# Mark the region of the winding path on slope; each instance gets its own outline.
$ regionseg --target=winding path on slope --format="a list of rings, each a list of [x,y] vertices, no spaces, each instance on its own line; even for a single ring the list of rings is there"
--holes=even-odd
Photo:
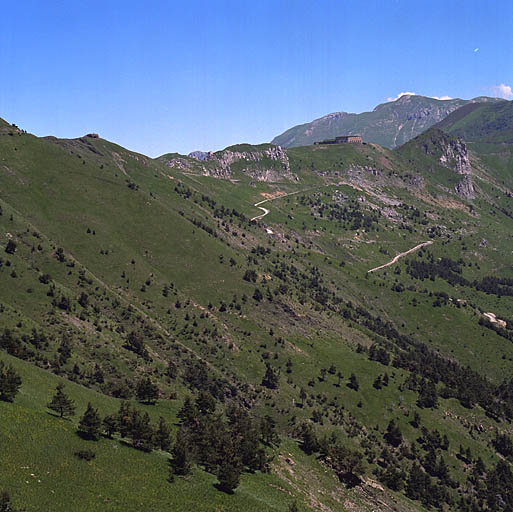
[[[255,207],[265,212],[252,218],[250,221],[259,220],[266,216],[271,211],[259,205],[271,201],[281,199],[285,197],[305,192],[321,187],[317,186],[313,187],[307,189],[303,189],[298,191],[292,192],[274,197],[265,199],[254,204]],[[332,186],[330,185],[320,185],[323,186]]]
[[[271,211],[263,207],[260,207],[259,205],[265,202],[271,200],[269,199],[266,200],[262,201],[254,204],[254,206],[263,211],[265,213],[256,216],[251,219],[251,221],[259,220],[266,216]]]
[[[392,265],[397,262],[400,258],[409,254],[425,246],[427,246],[433,244],[433,241],[429,241],[421,243],[405,252],[397,254],[392,260],[387,263],[377,267],[371,269],[366,272],[370,273]]]

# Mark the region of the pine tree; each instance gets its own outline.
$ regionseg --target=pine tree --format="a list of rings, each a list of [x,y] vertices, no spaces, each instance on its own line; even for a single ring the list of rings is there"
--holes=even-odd
[[[437,463],[436,453],[434,449],[430,449],[426,454],[422,463],[422,464],[426,471],[428,473],[432,476],[437,476],[438,462]]]
[[[402,435],[401,431],[393,419],[389,423],[387,430],[384,435],[384,437],[388,443],[395,447],[399,446],[402,441]]]
[[[415,428],[419,428],[421,422],[421,418],[417,410],[414,413],[414,417],[412,421],[409,423]]]
[[[133,410],[130,419],[129,434],[132,439],[132,445],[136,448],[149,452],[153,449],[154,445],[153,439],[154,433],[152,426],[151,428],[150,419],[148,413],[141,414],[138,410]]]
[[[220,466],[217,474],[219,482],[219,489],[229,494],[232,494],[236,487],[239,485],[241,472],[240,467],[236,463],[232,462],[223,462]]]
[[[123,401],[121,404],[117,414],[117,424],[121,437],[128,437],[130,430],[131,426],[132,408],[128,402]]]
[[[17,394],[22,383],[22,379],[12,366],[7,366],[0,360],[0,400],[12,402],[16,394]]]
[[[79,431],[84,438],[97,441],[100,437],[100,431],[102,423],[100,415],[98,414],[98,410],[93,408],[90,401],[84,414],[81,418],[79,424]]]
[[[258,302],[260,302],[263,298],[262,292],[257,288],[255,288],[255,290],[253,294],[253,299]]]
[[[216,403],[214,397],[207,391],[201,390],[195,402],[196,406],[198,410],[201,415],[206,415],[215,412],[216,407]]]
[[[423,472],[418,464],[414,463],[410,471],[408,479],[406,485],[406,494],[409,498],[413,500],[417,500],[422,499],[427,489],[426,487],[426,483],[430,484],[429,483],[429,477]]]
[[[113,414],[111,415],[107,415],[103,420],[103,428],[108,437],[111,438],[119,429],[119,423],[117,415]]]
[[[10,496],[8,492],[4,490],[0,492],[0,512],[18,512],[18,508],[17,510],[12,504]]]
[[[404,485],[404,473],[398,468],[390,464],[380,476],[380,481],[386,485],[386,486],[395,491],[398,491],[402,489]]]
[[[138,382],[136,391],[136,395],[138,400],[150,404],[155,403],[159,396],[159,390],[157,385],[153,384],[150,377],[147,377]]]
[[[279,377],[279,375],[273,371],[272,367],[267,363],[266,366],[266,372],[262,380],[262,386],[264,386],[270,389],[277,389],[278,385]]]
[[[12,255],[16,251],[17,245],[12,239],[9,239],[5,248],[5,252]]]
[[[177,416],[180,420],[182,424],[188,427],[191,427],[195,425],[199,422],[199,413],[197,408],[195,404],[190,396],[185,396],[184,403]]]
[[[64,386],[62,383],[57,386],[55,394],[52,399],[47,405],[48,408],[54,411],[59,414],[60,418],[66,417],[70,417],[75,415],[75,408],[74,401],[67,396],[64,392]]]
[[[160,417],[159,422],[157,429],[155,433],[155,443],[157,447],[164,451],[170,451],[171,441],[170,434],[171,430],[165,421],[163,417]]]
[[[358,391],[359,387],[359,383],[358,383],[356,375],[353,372],[350,376],[350,382],[348,383],[348,387],[356,391]]]
[[[437,394],[436,387],[433,381],[424,379],[419,392],[419,396],[417,401],[417,405],[422,408],[433,408],[437,407]]]
[[[276,431],[276,422],[271,416],[267,415],[261,420],[260,428],[261,434],[261,439],[263,443],[269,446],[275,445],[279,445],[280,441],[279,437]]]
[[[301,447],[305,453],[309,454],[309,455],[319,450],[319,442],[315,430],[311,424],[308,423],[303,426],[302,435],[302,443]]]
[[[290,504],[288,508],[288,512],[299,512],[299,511],[296,500]]]
[[[72,352],[72,346],[70,340],[65,333],[62,338],[61,343],[58,349],[59,354],[59,363],[62,365],[66,364],[71,356]]]
[[[177,433],[176,440],[172,450],[172,458],[170,463],[173,474],[180,475],[186,475],[190,473],[193,462],[193,453],[191,447],[191,441],[188,433],[184,427],[180,427]]]

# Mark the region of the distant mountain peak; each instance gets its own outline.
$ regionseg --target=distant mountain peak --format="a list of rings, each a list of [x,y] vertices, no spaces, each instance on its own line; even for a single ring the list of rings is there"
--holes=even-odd
[[[358,114],[341,111],[331,113],[307,123],[293,127],[273,139],[272,144],[288,147],[293,147],[310,145],[320,140],[330,139],[343,134],[361,134],[365,142],[375,143],[390,148],[395,148],[405,143],[444,119],[453,112],[467,104],[479,102],[493,102],[498,100],[492,98],[482,97],[469,100],[464,100],[459,98],[447,99],[441,99],[418,95],[411,93],[403,93],[399,98],[377,105],[371,112],[363,112]]]
[[[340,119],[350,114],[346,112],[334,112],[317,119],[316,121],[327,120],[335,120]]]

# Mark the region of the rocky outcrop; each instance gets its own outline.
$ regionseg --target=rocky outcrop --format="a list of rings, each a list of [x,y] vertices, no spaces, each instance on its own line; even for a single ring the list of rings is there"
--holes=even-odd
[[[460,139],[452,139],[442,146],[442,154],[440,158],[440,163],[444,166],[449,168],[455,171],[459,174],[463,176],[460,182],[455,186],[455,190],[458,195],[463,198],[469,200],[475,198],[475,191],[472,180],[471,174],[472,170],[466,146],[464,142]]]
[[[258,181],[264,181],[269,182],[278,181],[282,179],[295,179],[290,170],[290,165],[288,157],[285,151],[279,146],[272,146],[262,151],[238,151],[226,150],[216,153],[209,159],[214,164],[213,167],[205,167],[204,169],[206,174],[227,178],[233,177],[234,167]]]
[[[182,157],[176,157],[166,162],[167,166],[170,167],[184,171],[191,171],[193,168],[192,162],[186,158]]]
[[[438,129],[433,129],[425,135],[423,142],[422,149],[427,155],[431,155],[438,158],[439,164],[457,173],[463,177],[455,187],[455,192],[462,198],[469,200],[475,198],[475,191],[472,180],[472,169],[466,145],[461,139],[450,136]]]
[[[442,154],[440,158],[440,163],[444,166],[450,168],[463,175],[471,175],[471,167],[466,146],[464,142],[460,139],[447,139],[441,148],[442,150]]]
[[[214,157],[212,152],[194,151],[188,154],[188,156],[195,159],[199,161],[203,161],[210,160]]]
[[[197,151],[189,154],[189,158],[183,157],[175,157],[168,161],[167,165],[183,171],[192,172],[224,179],[233,179],[235,172],[242,172],[257,181],[273,182],[285,180],[297,181],[297,177],[290,171],[290,164],[288,156],[285,150],[279,146],[270,146],[264,149],[253,149],[248,145],[249,151],[228,149],[214,153]]]
[[[475,198],[475,190],[473,185],[472,180],[470,175],[465,175],[459,183],[455,187],[456,193],[461,197],[468,200]]]

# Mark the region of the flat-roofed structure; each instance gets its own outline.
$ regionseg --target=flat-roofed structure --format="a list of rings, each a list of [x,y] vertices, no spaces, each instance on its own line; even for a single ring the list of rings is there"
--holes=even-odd
[[[334,144],[342,144],[347,143],[358,144],[362,144],[362,137],[359,135],[346,135],[342,136],[338,136],[333,139],[328,139],[320,141],[314,142],[315,145]]]

